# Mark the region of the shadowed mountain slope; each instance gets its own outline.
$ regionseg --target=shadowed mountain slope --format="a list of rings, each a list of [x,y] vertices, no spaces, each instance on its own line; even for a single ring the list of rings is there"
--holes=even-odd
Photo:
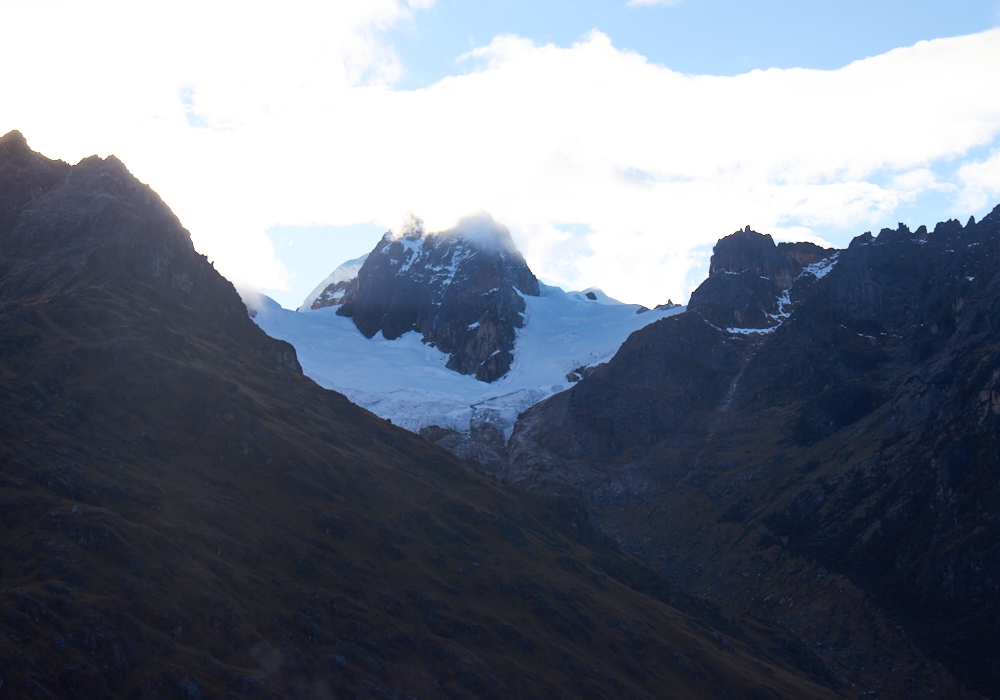
[[[780,246],[748,230],[721,240],[714,251],[711,276],[692,297],[688,312],[636,331],[612,360],[569,390],[529,409],[512,435],[507,480],[539,490],[584,495],[596,508],[602,525],[629,549],[694,590],[733,601],[749,612],[770,618],[810,645],[831,667],[880,697],[926,697],[943,691],[940,662],[958,679],[986,695],[1000,698],[1000,402],[1000,208],[978,223],[943,222],[933,230],[900,228],[857,237],[846,251],[823,251],[804,245],[780,264]]]
[[[403,698],[655,698],[817,698],[853,696],[807,649],[773,627],[716,602],[686,595],[659,574],[604,540],[581,501],[506,489],[463,468],[447,453],[320,388],[301,374],[291,346],[268,337],[251,322],[235,290],[198,254],[171,211],[115,159],[88,158],[73,167],[30,152],[19,133],[0,138],[0,614],[0,698],[79,698]]]

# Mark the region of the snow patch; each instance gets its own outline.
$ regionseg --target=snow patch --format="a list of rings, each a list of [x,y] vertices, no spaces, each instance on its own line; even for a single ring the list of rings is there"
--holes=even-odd
[[[402,263],[396,274],[402,274],[408,271],[412,266],[421,256],[423,250],[424,238],[414,239],[404,237],[397,240],[403,246],[403,258]]]
[[[839,251],[831,256],[806,266],[805,266],[796,279],[801,277],[806,274],[814,276],[817,280],[823,278],[831,271],[838,261]]]
[[[778,327],[777,325],[766,328],[726,328],[727,333],[736,334],[748,335],[757,334],[768,334],[774,332]]]
[[[776,299],[778,310],[776,314],[767,314],[768,317],[777,322],[776,325],[764,328],[726,328],[727,333],[745,335],[768,334],[773,332],[782,325],[785,320],[791,316],[790,308],[792,304],[790,297],[790,289],[785,289]]]
[[[790,299],[790,289],[785,289],[777,299],[778,312],[775,314],[768,314],[771,319],[778,321],[778,325],[779,325],[792,314],[789,310],[788,310],[792,303]]]

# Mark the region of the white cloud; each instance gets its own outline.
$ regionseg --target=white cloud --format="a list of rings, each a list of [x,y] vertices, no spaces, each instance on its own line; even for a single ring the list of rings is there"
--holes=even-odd
[[[951,182],[942,182],[937,175],[930,168],[919,168],[900,173],[893,177],[891,183],[891,188],[899,193],[904,200],[911,201],[920,195],[929,192],[954,192],[959,188]]]
[[[950,185],[936,180],[930,166],[991,143],[1000,131],[1000,94],[994,89],[1000,70],[1000,31],[918,44],[832,71],[771,69],[734,77],[684,76],[616,47],[597,31],[570,48],[538,45],[507,35],[465,57],[478,69],[416,91],[394,90],[391,85],[402,69],[392,50],[379,41],[382,29],[407,20],[422,2],[373,1],[320,6],[299,2],[286,17],[245,11],[236,2],[207,13],[195,3],[157,12],[110,4],[96,21],[70,2],[57,25],[29,4],[11,4],[22,31],[0,47],[0,62],[18,67],[0,99],[0,132],[20,128],[36,150],[72,161],[92,152],[115,153],[172,206],[219,269],[246,284],[276,288],[284,275],[263,232],[271,224],[397,223],[406,211],[418,212],[432,228],[445,228],[466,213],[484,208],[509,227],[537,275],[579,288],[595,284],[620,298],[648,304],[686,298],[688,271],[703,264],[704,246],[746,224],[780,237],[811,236],[824,227],[863,227],[882,220],[922,192]],[[964,191],[991,196],[988,167],[981,174],[970,164]]]
[[[990,157],[982,161],[973,161],[962,166],[957,173],[961,188],[959,200],[959,206],[965,209],[978,209],[989,204],[1000,196],[1000,150],[995,150]]]
[[[219,262],[219,268],[232,277],[273,287],[289,274],[273,258],[273,248],[264,233],[265,225],[299,217],[286,206],[290,199],[279,183],[284,168],[296,167],[281,146],[282,132],[294,127],[297,115],[307,111],[316,115],[340,108],[352,87],[391,84],[403,71],[393,51],[378,40],[381,31],[412,16],[409,7],[428,7],[434,0],[375,0],[328,2],[291,0],[278,6],[255,2],[179,0],[155,3],[108,0],[86,3],[44,0],[36,3],[0,2],[7,34],[0,46],[0,62],[9,67],[0,99],[0,133],[19,128],[37,151],[73,162],[92,153],[117,154],[138,177],[154,186],[192,231],[197,246]],[[320,170],[319,162],[304,167]]]

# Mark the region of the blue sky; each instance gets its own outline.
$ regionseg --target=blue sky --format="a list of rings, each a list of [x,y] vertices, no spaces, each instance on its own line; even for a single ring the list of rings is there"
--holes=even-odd
[[[1000,5],[996,0],[839,0],[835,2],[804,2],[800,0],[682,0],[676,4],[630,5],[620,0],[439,0],[431,7],[416,14],[413,21],[398,26],[388,34],[407,72],[399,86],[405,88],[421,87],[472,66],[457,62],[458,57],[477,47],[487,45],[498,34],[515,34],[542,44],[570,45],[595,28],[608,35],[616,47],[637,52],[655,62],[684,73],[734,75],[755,69],[800,67],[834,70],[857,60],[924,40],[975,33],[997,25]]]

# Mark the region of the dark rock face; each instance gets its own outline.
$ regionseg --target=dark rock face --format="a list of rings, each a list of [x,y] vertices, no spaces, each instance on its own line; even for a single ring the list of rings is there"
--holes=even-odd
[[[611,488],[618,471],[617,457],[653,445],[675,432],[692,410],[709,410],[722,401],[733,377],[739,372],[741,338],[731,339],[693,313],[685,313],[650,325],[632,334],[611,362],[596,368],[569,391],[564,391],[528,409],[519,420],[509,442],[509,466],[504,478],[526,488],[584,495]]]
[[[737,273],[748,271],[771,280],[781,289],[789,289],[803,267],[815,262],[829,254],[829,252],[811,243],[781,243],[776,245],[770,235],[753,232],[748,225],[743,231],[739,231],[720,240],[713,249],[713,255],[710,262],[710,277],[722,272]]]
[[[388,232],[359,270],[356,286],[347,287],[338,314],[351,317],[360,331],[369,338],[380,331],[390,340],[414,330],[421,333],[424,340],[450,355],[447,367],[489,383],[506,374],[512,362],[516,329],[523,325],[524,302],[520,295],[539,295],[538,283],[513,243],[508,230],[485,215],[464,219],[455,230],[426,235],[420,221],[414,219],[399,237]]]
[[[783,243],[775,245],[770,235],[764,235],[751,231],[749,226],[743,231],[739,231],[720,240],[714,248],[710,266],[710,276],[692,295],[688,310],[698,310],[701,316],[720,328],[769,328],[779,324],[791,299],[784,292],[791,289],[804,267],[830,256],[833,252],[809,243]]]
[[[786,627],[862,688],[882,687],[885,696],[925,695],[950,673],[987,695],[1000,697],[1000,482],[1000,319],[1000,208],[978,223],[943,222],[933,230],[900,228],[857,237],[846,251],[824,251],[809,245],[779,246],[747,230],[719,241],[708,280],[693,294],[688,313],[657,322],[632,336],[608,364],[562,393],[527,410],[514,430],[505,475],[510,481],[540,490],[578,493],[592,501],[604,528],[625,546],[694,589],[727,598]],[[847,638],[887,660],[904,650],[929,664],[904,683],[871,660],[853,659],[843,651]],[[834,576],[838,586],[819,585]]]

